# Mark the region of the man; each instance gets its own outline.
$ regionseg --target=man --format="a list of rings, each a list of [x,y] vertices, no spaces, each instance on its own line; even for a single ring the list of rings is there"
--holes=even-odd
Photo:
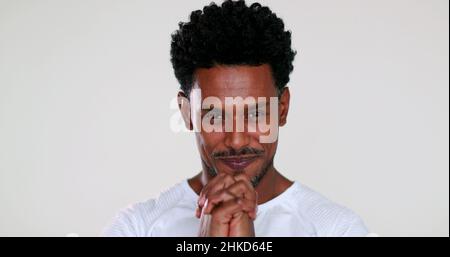
[[[248,7],[244,1],[226,1],[220,6],[211,4],[191,13],[189,22],[180,23],[179,29],[172,36],[171,59],[176,76],[181,86],[178,96],[180,110],[187,129],[194,130],[202,166],[201,172],[161,194],[158,198],[134,205],[120,212],[113,222],[103,233],[108,236],[313,236],[365,236],[367,231],[361,219],[351,211],[330,201],[307,187],[284,177],[273,165],[278,142],[278,127],[286,124],[289,109],[290,95],[287,85],[295,54],[291,47],[291,35],[289,31],[285,31],[283,21],[268,8],[256,3]],[[268,119],[270,128],[262,129]],[[258,121],[257,125],[251,124],[252,120]],[[242,119],[237,116],[244,114]]]

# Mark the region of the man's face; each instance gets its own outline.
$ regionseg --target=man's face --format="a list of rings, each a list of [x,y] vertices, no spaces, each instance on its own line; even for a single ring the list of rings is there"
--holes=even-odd
[[[202,68],[195,71],[196,84],[194,88],[201,92],[200,96],[190,93],[191,102],[198,102],[210,97],[220,98],[221,106],[214,106],[214,121],[225,122],[225,117],[233,120],[232,131],[216,131],[208,132],[203,129],[196,133],[196,139],[200,154],[209,174],[213,176],[219,173],[227,173],[233,175],[243,172],[251,178],[256,185],[265,173],[271,167],[278,143],[277,139],[269,143],[261,143],[261,137],[271,132],[267,131],[262,131],[257,125],[255,130],[249,131],[249,120],[262,115],[266,116],[266,122],[270,121],[270,115],[275,115],[276,122],[275,133],[278,134],[278,124],[282,126],[285,122],[289,105],[289,91],[285,89],[278,101],[278,92],[273,79],[269,65],[251,66],[239,65],[235,66],[217,66],[208,69]],[[256,100],[256,104],[250,104],[240,105],[234,102],[232,108],[226,108],[226,97],[237,97],[246,98],[250,97]],[[237,130],[237,108],[242,108],[244,112],[244,131]],[[277,112],[272,114],[269,105],[271,97],[277,99]],[[202,110],[198,105],[198,113],[201,119],[212,113],[208,108]],[[266,105],[258,104],[258,99],[266,98]]]

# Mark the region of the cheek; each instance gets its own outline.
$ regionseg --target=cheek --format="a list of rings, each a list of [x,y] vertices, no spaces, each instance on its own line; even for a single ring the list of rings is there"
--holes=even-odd
[[[223,145],[224,137],[225,139],[224,133],[218,133],[214,132],[210,133],[202,132],[197,135],[197,142],[202,154],[206,154],[208,156],[215,150],[222,145]]]
[[[265,149],[267,158],[269,159],[273,158],[273,157],[275,154],[277,147],[277,140],[275,143],[265,144],[263,144],[264,148]]]
[[[260,139],[261,133],[257,132],[246,132],[246,136],[248,140],[248,146],[254,148],[262,150],[262,149],[266,150],[265,149],[261,143],[260,144]]]
[[[269,159],[273,157],[276,151],[277,147],[278,140],[272,143],[262,143],[260,139],[262,138],[260,137],[266,135],[266,133],[260,132],[254,132],[256,133],[251,133],[252,140],[252,144],[250,145],[254,146],[259,149],[263,149],[265,151],[264,155],[266,159]]]
[[[257,149],[261,149],[265,151],[264,156],[265,162],[270,161],[268,160],[272,159],[275,154],[277,147],[278,140],[273,143],[261,143],[260,141],[260,137],[266,133],[258,132],[253,132],[251,133],[247,133],[248,136],[251,137],[251,141],[250,146]]]
[[[272,125],[274,124],[270,124],[268,125],[264,125],[262,130],[261,127],[257,127],[256,131],[254,132],[248,132],[248,134],[251,134],[254,141],[261,145],[264,144],[271,144],[275,143],[278,139],[278,126]]]

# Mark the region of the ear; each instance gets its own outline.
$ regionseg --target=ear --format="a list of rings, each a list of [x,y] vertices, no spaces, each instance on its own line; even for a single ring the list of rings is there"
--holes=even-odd
[[[191,113],[190,102],[188,98],[183,91],[179,91],[177,96],[178,104],[180,111],[186,127],[189,130],[193,130],[193,124],[191,118]]]
[[[287,118],[289,109],[290,99],[290,92],[288,87],[286,87],[282,89],[282,92],[279,98],[279,126],[284,126],[287,122]]]

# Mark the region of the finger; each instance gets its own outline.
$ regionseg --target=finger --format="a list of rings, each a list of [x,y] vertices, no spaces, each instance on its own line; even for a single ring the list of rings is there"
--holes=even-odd
[[[254,190],[255,190],[255,189],[252,183],[250,178],[244,173],[237,175],[233,178],[237,181],[241,181],[245,183],[249,189]]]
[[[209,197],[208,197],[207,201],[207,205],[205,205],[203,209],[206,214],[210,214],[212,210],[214,207],[222,202],[224,202],[238,198],[238,196],[232,193],[226,188],[221,190],[220,190],[215,193]]]
[[[208,202],[207,206],[203,205],[204,211],[207,214],[211,213],[212,209],[221,202],[230,200],[234,198],[246,198],[255,202],[256,206],[256,192],[251,185],[248,180],[244,177],[238,178],[242,181],[237,182],[226,188],[213,193],[214,189],[211,189],[209,195],[207,195]],[[216,188],[220,183],[221,182],[216,182]],[[223,180],[227,179],[225,176]]]
[[[255,219],[256,219],[258,204],[258,195],[251,182],[249,177],[245,174],[240,174],[236,176],[235,175],[235,180],[241,183],[244,183],[246,187],[248,193],[246,195],[244,191],[244,199],[242,200],[246,201],[245,197],[246,199],[250,200],[249,204],[253,205],[254,209],[253,210],[248,212],[250,218]],[[236,190],[238,191],[243,189],[239,186]],[[232,192],[235,189],[231,188],[230,188]],[[234,194],[238,194],[238,192],[234,192]]]
[[[210,187],[216,184],[225,174],[219,173],[219,174],[210,180],[202,189],[199,196],[198,203],[200,206],[200,202],[203,206],[205,200],[207,200],[204,197],[205,192],[207,192],[209,188]]]
[[[258,205],[258,193],[252,183],[250,177],[243,173],[234,177],[236,181],[240,181],[244,182],[247,186],[247,188],[255,190],[254,191],[255,198],[256,204],[256,208]]]
[[[201,209],[197,206],[196,210],[196,214],[195,214],[197,218],[200,218],[201,216]]]
[[[213,222],[226,223],[226,224],[230,222],[233,217],[235,213],[243,211],[243,209],[242,205],[238,203],[239,202],[235,199],[231,200],[223,203],[216,208],[214,208],[211,214],[212,220]]]
[[[243,181],[242,180],[233,184],[226,189],[233,194],[238,196],[240,198],[244,198],[246,199],[255,201],[256,199],[256,191],[252,188],[254,187],[249,187],[249,185]]]
[[[257,203],[256,205],[255,201],[241,198],[236,202],[242,206],[243,210],[243,211],[247,212],[250,218],[254,220],[255,218],[256,220],[257,208]]]
[[[236,182],[232,176],[227,174],[222,174],[217,180],[209,182],[208,184],[204,190],[202,190],[198,204],[200,208],[203,208],[206,200],[210,196],[218,191],[230,186],[232,184]]]

